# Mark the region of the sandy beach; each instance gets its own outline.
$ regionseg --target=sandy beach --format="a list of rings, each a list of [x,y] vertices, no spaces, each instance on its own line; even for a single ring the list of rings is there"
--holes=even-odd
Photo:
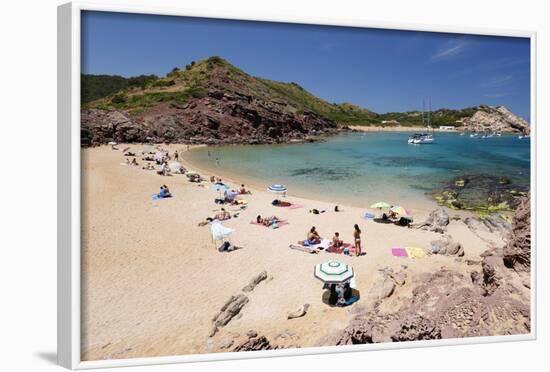
[[[420,276],[446,267],[468,275],[471,271],[480,269],[479,255],[490,247],[504,245],[503,237],[496,233],[474,233],[461,221],[452,219],[447,231],[464,246],[464,257],[432,255],[416,259],[391,256],[391,247],[414,246],[429,249],[430,242],[442,236],[434,232],[377,223],[360,217],[368,210],[340,204],[295,197],[290,193],[285,200],[303,206],[296,209],[271,206],[274,196],[258,185],[248,185],[253,194],[240,196],[247,204],[247,208],[225,207],[235,216],[223,224],[235,230],[230,241],[243,249],[220,254],[212,241],[209,226],[199,227],[197,223],[218,212],[220,207],[214,203],[217,192],[190,182],[184,175],[159,176],[153,171],[142,170],[143,161],[138,157],[139,166],[127,166],[122,152],[102,146],[82,150],[83,186],[82,197],[82,355],[84,360],[145,357],[230,351],[229,344],[235,345],[245,339],[248,331],[253,330],[284,347],[316,347],[329,332],[346,327],[355,306],[370,300],[367,295],[381,268],[400,270],[406,265],[407,280],[384,306],[390,309],[401,297],[409,297]],[[344,308],[327,306],[322,300],[322,283],[312,275],[315,264],[335,259],[353,266],[361,298],[356,304]],[[289,244],[305,239],[309,227],[316,226],[321,235],[330,239],[337,230],[345,242],[353,242],[353,224],[358,224],[362,230],[362,246],[367,255],[358,257],[322,252],[311,254],[289,249]],[[231,296],[239,293],[251,279],[265,269],[269,277],[248,294],[249,300],[239,315],[210,338],[212,319]],[[287,225],[272,229],[250,224],[257,215],[275,215],[288,221]],[[198,171],[207,179],[212,174],[185,160],[186,145],[169,145],[170,154],[177,149],[186,168]],[[168,185],[174,197],[160,200],[150,200],[162,184]],[[310,304],[306,316],[288,320],[286,314],[304,304]],[[416,220],[425,219],[433,204],[412,211]],[[224,174],[224,181],[237,188],[241,181]],[[330,210],[318,215],[308,213],[313,208]],[[134,152],[139,153],[144,146],[127,145]],[[332,211],[335,204],[340,205],[342,212]],[[458,212],[448,211],[451,217]]]

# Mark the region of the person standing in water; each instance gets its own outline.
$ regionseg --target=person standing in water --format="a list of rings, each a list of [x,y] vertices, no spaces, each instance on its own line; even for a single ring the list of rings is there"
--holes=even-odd
[[[361,231],[358,225],[356,223],[354,226],[354,238],[355,250],[356,256],[360,256],[362,254],[361,249]]]

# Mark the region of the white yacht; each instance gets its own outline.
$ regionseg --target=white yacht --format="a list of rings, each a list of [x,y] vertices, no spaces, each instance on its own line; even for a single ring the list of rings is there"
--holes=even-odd
[[[433,135],[425,133],[418,133],[409,137],[408,142],[410,144],[430,144],[435,142]]]

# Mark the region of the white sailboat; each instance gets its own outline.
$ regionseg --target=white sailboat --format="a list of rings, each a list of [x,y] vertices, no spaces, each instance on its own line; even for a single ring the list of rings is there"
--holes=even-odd
[[[431,144],[435,142],[434,134],[424,133],[416,133],[408,138],[408,144]],[[427,128],[431,127],[430,123],[431,123],[430,117],[431,111],[431,100],[429,103],[429,110],[427,114],[427,125],[425,119],[425,102],[423,99],[422,121],[423,125]]]

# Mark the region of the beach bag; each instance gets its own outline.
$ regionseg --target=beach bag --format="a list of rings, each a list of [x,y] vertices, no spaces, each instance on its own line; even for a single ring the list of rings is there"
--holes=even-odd
[[[312,212],[314,214],[319,214],[320,213],[319,210],[315,209],[312,209],[311,213]]]
[[[344,248],[343,253],[345,255],[350,255],[350,253],[349,248]]]

